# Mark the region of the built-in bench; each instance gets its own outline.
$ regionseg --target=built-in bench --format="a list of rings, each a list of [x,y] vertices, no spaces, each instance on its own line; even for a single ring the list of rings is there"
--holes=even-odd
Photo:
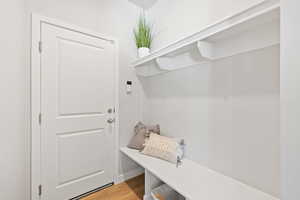
[[[138,151],[127,148],[121,148],[121,152],[123,153],[145,169],[145,200],[151,200],[150,194],[152,190],[163,182],[167,184],[176,191],[182,195],[188,200],[279,200],[279,199],[234,179],[219,173],[185,158],[181,164],[177,169],[176,165],[162,160],[144,155]]]

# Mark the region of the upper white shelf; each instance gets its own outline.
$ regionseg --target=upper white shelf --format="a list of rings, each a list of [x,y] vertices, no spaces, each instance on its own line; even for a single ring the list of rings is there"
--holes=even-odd
[[[139,59],[132,64],[134,66],[138,75],[143,76],[150,76],[200,64],[201,63],[228,57],[243,53],[276,45],[280,43],[280,0],[267,0],[263,2],[230,17],[228,17],[212,25],[208,26],[202,30],[194,34],[177,41],[167,46],[153,52],[149,56]]]
[[[183,196],[190,200],[279,200],[279,199],[240,182],[234,179],[207,168],[188,159],[184,159],[182,164],[177,169],[176,165],[162,160],[141,154],[139,151],[130,149],[125,147],[120,150],[130,158],[146,169],[159,179],[167,184]]]

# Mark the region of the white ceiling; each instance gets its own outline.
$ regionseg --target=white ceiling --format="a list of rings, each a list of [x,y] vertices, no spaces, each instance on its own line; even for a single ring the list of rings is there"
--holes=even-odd
[[[143,8],[144,9],[148,9],[153,6],[156,2],[158,0],[128,0],[133,3],[139,7]]]

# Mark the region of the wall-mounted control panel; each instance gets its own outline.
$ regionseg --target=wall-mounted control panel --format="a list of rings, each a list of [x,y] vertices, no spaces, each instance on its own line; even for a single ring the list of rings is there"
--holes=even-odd
[[[132,92],[132,81],[127,80],[129,81],[126,82],[126,92],[127,94],[131,94]]]

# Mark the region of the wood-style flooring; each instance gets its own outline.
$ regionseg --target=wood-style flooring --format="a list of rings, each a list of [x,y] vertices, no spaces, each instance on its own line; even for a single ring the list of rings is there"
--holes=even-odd
[[[112,186],[95,193],[81,199],[82,200],[142,200],[144,195],[144,175],[141,175],[125,182],[117,185]]]

